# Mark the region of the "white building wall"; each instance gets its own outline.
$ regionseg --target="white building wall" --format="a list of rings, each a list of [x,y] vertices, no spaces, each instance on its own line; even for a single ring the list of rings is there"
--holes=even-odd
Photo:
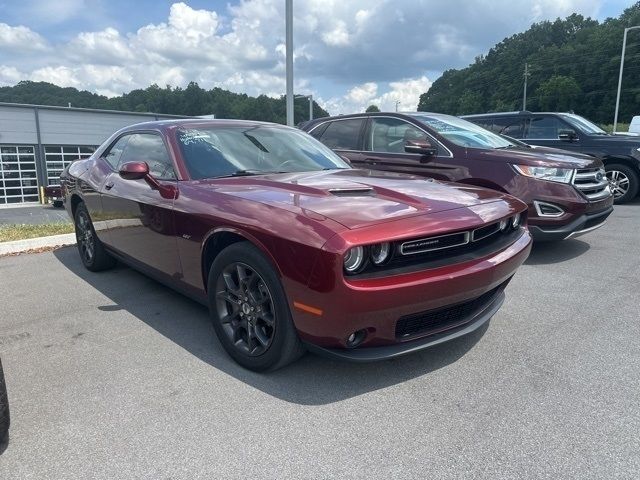
[[[39,109],[39,116],[42,145],[99,145],[116,131],[128,125],[156,120],[153,116],[129,114],[114,114],[98,112],[88,112],[57,110],[47,110]]]
[[[37,134],[34,109],[6,106],[0,106],[0,144],[37,144]]]

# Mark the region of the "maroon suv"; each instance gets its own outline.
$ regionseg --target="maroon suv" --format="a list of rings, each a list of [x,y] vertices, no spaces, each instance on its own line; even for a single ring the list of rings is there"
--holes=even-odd
[[[498,135],[463,119],[443,114],[417,112],[413,113],[372,113],[320,118],[306,124],[302,128],[350,161],[355,166],[378,170],[387,170],[486,187],[512,194],[526,202],[529,207],[529,228],[535,240],[542,241],[562,240],[580,235],[600,227],[613,210],[613,200],[601,160],[591,157],[543,147],[532,147],[510,138]]]

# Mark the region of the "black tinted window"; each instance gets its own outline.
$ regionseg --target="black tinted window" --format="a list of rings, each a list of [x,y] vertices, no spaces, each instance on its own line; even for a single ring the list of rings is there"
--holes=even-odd
[[[161,137],[154,134],[131,134],[122,157],[121,164],[134,161],[145,161],[149,166],[149,171],[152,176],[161,179],[175,179],[176,177],[173,166]]]
[[[524,118],[494,118],[492,119],[484,119],[474,122],[483,127],[494,132],[494,133],[503,134],[515,138],[523,138],[523,132]]]
[[[569,126],[555,117],[546,116],[544,117],[535,117],[531,119],[527,135],[527,138],[532,139],[558,139],[559,133],[575,132]]]
[[[346,119],[331,122],[319,138],[325,145],[333,149],[338,149],[359,150],[359,135],[363,123],[363,119]]]
[[[117,170],[122,154],[131,135],[125,135],[118,140],[115,144],[113,144],[106,154],[102,157],[112,166],[113,169]]]

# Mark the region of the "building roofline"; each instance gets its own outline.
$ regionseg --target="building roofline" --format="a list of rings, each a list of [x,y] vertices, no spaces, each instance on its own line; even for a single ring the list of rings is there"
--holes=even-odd
[[[6,102],[0,102],[0,107],[8,107],[21,108],[45,110],[51,110],[74,111],[93,113],[101,113],[121,115],[134,115],[156,117],[160,116],[174,118],[178,119],[183,118],[192,118],[188,116],[169,114],[150,112],[143,112],[127,111],[104,109],[87,108],[77,107],[70,107],[47,105],[26,104]]]

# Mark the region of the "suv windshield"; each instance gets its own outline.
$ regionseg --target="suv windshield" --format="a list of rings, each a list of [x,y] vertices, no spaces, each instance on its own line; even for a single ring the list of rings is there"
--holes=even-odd
[[[186,165],[192,178],[196,179],[232,176],[237,174],[254,175],[272,173],[303,172],[336,169],[346,169],[351,167],[331,150],[307,134],[298,130],[264,125],[256,126],[192,127],[184,126],[177,131],[176,136]]]
[[[515,147],[515,144],[502,137],[471,122],[452,116],[436,114],[421,114],[411,114],[411,116],[417,119],[435,131],[446,139],[459,146],[470,148],[490,149]]]
[[[604,135],[608,134],[606,132],[595,124],[581,116],[573,114],[562,114],[562,118],[565,120],[575,128],[586,134]]]

